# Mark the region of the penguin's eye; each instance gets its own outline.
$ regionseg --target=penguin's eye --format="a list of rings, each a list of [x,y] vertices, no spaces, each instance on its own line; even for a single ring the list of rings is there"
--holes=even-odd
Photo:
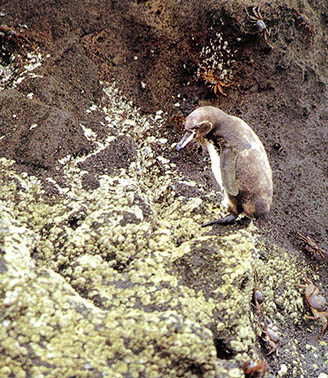
[[[202,136],[206,136],[212,129],[213,125],[211,122],[206,120],[207,121],[203,121],[197,125],[197,133]]]

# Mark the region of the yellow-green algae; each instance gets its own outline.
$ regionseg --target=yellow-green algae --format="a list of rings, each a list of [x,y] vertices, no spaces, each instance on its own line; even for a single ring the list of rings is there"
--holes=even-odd
[[[138,148],[137,158],[128,169],[121,169],[112,176],[100,176],[100,188],[90,192],[82,188],[82,172],[76,164],[83,158],[67,158],[62,161],[64,174],[71,186],[70,190],[58,187],[60,195],[48,198],[37,178],[14,172],[9,161],[1,159],[1,209],[0,238],[1,242],[0,281],[2,315],[0,331],[1,354],[0,361],[0,375],[4,377],[51,376],[74,377],[181,377],[243,377],[242,364],[245,360],[262,358],[258,335],[262,334],[260,322],[251,304],[254,270],[257,269],[265,299],[263,306],[268,317],[281,328],[302,321],[303,298],[296,285],[301,278],[300,266],[289,258],[286,252],[267,244],[258,244],[254,226],[221,236],[200,228],[203,212],[208,220],[220,215],[218,207],[199,198],[189,198],[174,190],[174,183],[185,181],[170,160],[155,153],[161,148],[165,156],[165,144],[161,138],[161,127],[164,121],[160,112],[153,117],[143,117],[112,88],[109,106],[100,110],[106,112],[109,130],[119,123],[121,132],[134,138]],[[304,364],[299,354],[296,341],[291,340],[281,345],[281,352],[298,363],[288,369],[295,377],[302,375]],[[232,353],[230,360],[217,355],[214,338],[219,339]],[[189,183],[209,198],[215,194],[203,191],[201,184]],[[92,135],[100,150],[114,137],[109,137],[104,146]],[[148,138],[140,133],[149,130]]]

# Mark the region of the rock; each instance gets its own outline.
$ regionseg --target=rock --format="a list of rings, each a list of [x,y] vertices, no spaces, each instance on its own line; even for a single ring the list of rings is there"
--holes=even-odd
[[[64,2],[25,3],[14,0],[3,6],[3,25],[28,25],[14,29],[34,41],[36,52],[23,40],[3,42],[1,56],[0,105],[0,275],[1,343],[0,376],[125,377],[244,377],[243,362],[263,360],[268,350],[261,337],[266,321],[273,321],[282,336],[276,356],[268,359],[271,374],[277,375],[284,365],[293,376],[325,375],[326,335],[319,344],[316,338],[321,325],[303,319],[306,312],[301,291],[297,286],[307,272],[323,292],[328,283],[323,266],[314,276],[312,261],[305,259],[295,238],[297,229],[310,235],[323,247],[327,246],[326,223],[326,180],[324,166],[326,161],[327,79],[324,45],[326,5],[319,12],[305,3],[303,11],[309,18],[316,34],[313,48],[305,30],[295,26],[292,1],[268,3],[261,5],[263,19],[272,30],[268,46],[260,34],[256,34],[243,9],[250,4],[242,0],[227,2],[126,1]],[[174,148],[182,133],[172,120],[173,115],[183,116],[202,103],[218,105],[228,112],[242,117],[257,131],[267,149],[274,173],[275,197],[271,218],[258,229],[255,224],[201,229],[202,222],[222,216],[221,197],[213,183],[207,155],[193,144],[182,157]],[[210,68],[213,63],[233,85],[227,88],[227,97],[216,97],[197,75]],[[255,269],[263,298],[264,319],[252,303]]]

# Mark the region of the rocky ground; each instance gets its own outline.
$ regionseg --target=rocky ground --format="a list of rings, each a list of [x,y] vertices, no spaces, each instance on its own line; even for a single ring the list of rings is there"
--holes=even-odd
[[[1,31],[0,72],[0,162],[1,166],[0,271],[1,329],[0,377],[244,377],[243,363],[266,360],[269,366],[266,377],[327,377],[328,363],[327,335],[317,340],[323,323],[305,318],[311,314],[304,300],[302,285],[306,275],[314,281],[323,296],[328,290],[327,262],[315,256],[320,247],[325,257],[328,247],[327,199],[328,79],[327,64],[328,8],[325,2],[293,0],[261,3],[261,12],[270,34],[266,39],[249,20],[245,8],[252,14],[253,1],[111,1],[107,0],[87,1],[21,1],[0,2]],[[220,194],[213,180],[207,153],[193,143],[181,153],[174,149],[183,132],[179,120],[199,105],[212,104],[247,121],[259,135],[268,153],[274,176],[274,203],[269,219],[265,222],[201,229],[202,222],[224,215]],[[280,336],[277,350],[267,357],[270,347],[263,332],[272,321]],[[225,95],[216,96],[210,87],[213,76],[229,86],[223,88]],[[255,270],[258,276],[258,286],[264,297],[261,307],[254,305]],[[298,232],[313,241],[312,248],[299,238]]]

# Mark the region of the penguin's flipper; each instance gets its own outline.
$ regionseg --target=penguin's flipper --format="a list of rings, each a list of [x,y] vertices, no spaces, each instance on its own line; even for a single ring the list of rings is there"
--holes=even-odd
[[[236,179],[236,165],[238,156],[236,151],[231,147],[227,147],[225,146],[221,154],[221,158],[220,162],[221,168],[222,179],[224,187],[228,194],[232,196],[238,196],[239,191]]]

